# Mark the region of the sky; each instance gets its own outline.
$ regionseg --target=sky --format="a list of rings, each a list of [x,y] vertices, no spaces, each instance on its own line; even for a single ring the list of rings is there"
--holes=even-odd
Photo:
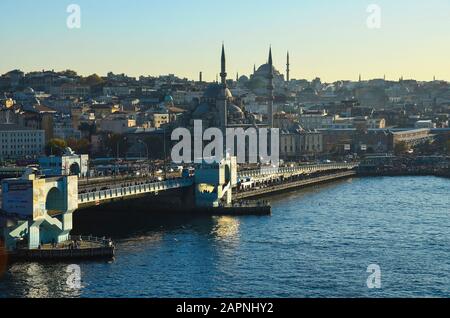
[[[212,81],[220,71],[220,44],[225,43],[227,58],[227,71],[230,78],[235,78],[236,74],[250,75],[254,65],[266,64],[269,46],[272,46],[275,66],[285,74],[286,53],[289,49],[291,60],[291,78],[311,80],[319,76],[323,81],[358,80],[359,73],[365,79],[386,77],[395,80],[401,77],[422,80],[442,79],[450,81],[450,0],[343,0],[130,0],[0,0],[0,74],[18,68],[26,72],[45,69],[63,70],[72,69],[83,75],[95,73],[103,75],[110,71],[134,76],[174,74],[196,80],[201,70],[204,79]],[[81,28],[67,28],[67,7],[71,4],[78,4],[81,10]],[[367,11],[370,4],[376,4],[380,10],[379,28],[370,28],[367,22],[368,18],[373,22],[373,11]]]

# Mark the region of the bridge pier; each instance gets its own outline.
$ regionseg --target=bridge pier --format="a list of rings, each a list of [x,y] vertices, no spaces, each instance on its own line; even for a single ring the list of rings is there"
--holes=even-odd
[[[36,249],[42,244],[61,243],[68,240],[69,235],[72,228],[72,214],[78,207],[78,178],[75,176],[66,176],[46,178],[39,178],[33,173],[29,171],[23,177],[14,179],[6,179],[2,181],[2,211],[6,214],[2,223],[4,224],[4,239],[9,250],[25,246],[29,249]]]
[[[232,189],[237,183],[237,168],[236,157],[231,157],[222,160],[221,162],[217,162],[211,163],[203,162],[199,169],[196,171],[195,178],[195,203],[198,208],[216,208],[223,205],[230,205],[232,202]]]

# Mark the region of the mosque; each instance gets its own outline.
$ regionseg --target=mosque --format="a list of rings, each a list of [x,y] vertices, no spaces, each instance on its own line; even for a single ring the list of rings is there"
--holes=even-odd
[[[244,86],[252,90],[256,95],[261,96],[265,96],[267,90],[269,73],[272,72],[274,79],[273,79],[275,87],[275,92],[284,92],[285,84],[290,81],[290,72],[289,51],[287,54],[286,73],[286,77],[278,70],[276,69],[274,65],[270,66],[269,63],[265,63],[258,68],[254,64],[253,73],[248,77],[244,75],[237,78],[238,85]]]
[[[275,84],[284,83],[284,76],[277,71],[273,65],[272,52],[270,48],[268,63],[261,66],[252,76],[251,80],[261,82],[261,89],[266,97],[268,104],[267,120],[263,123],[253,114],[246,111],[242,101],[233,97],[227,83],[226,60],[224,44],[222,45],[220,83],[213,83],[208,86],[204,92],[199,102],[194,107],[191,118],[193,120],[202,120],[204,127],[220,127],[225,130],[227,127],[264,126],[273,127],[273,116],[274,90]]]

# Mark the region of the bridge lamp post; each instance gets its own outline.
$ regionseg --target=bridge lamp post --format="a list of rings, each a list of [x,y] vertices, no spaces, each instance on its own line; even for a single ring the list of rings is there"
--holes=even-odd
[[[119,158],[119,146],[121,141],[124,140],[122,141],[127,141],[127,137],[122,137],[124,138],[119,138],[117,141],[116,146],[116,150],[117,154],[116,152],[117,157],[116,160],[117,158],[116,165],[116,175],[117,175],[119,168],[118,164]]]
[[[146,161],[148,164],[149,158],[149,148],[148,146],[143,140],[139,139],[138,142],[144,145],[146,149]]]
[[[166,141],[166,128],[164,124],[163,128],[163,132],[164,146],[164,172],[165,180],[167,180],[167,158]]]

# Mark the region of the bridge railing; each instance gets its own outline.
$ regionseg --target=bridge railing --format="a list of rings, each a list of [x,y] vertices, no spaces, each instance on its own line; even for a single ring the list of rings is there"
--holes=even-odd
[[[306,165],[293,167],[282,167],[278,168],[268,167],[263,167],[259,169],[246,171],[242,171],[238,173],[238,177],[252,177],[272,175],[292,174],[305,172],[307,173],[323,171],[332,170],[336,170],[353,169],[357,167],[360,163],[333,163],[329,164]]]
[[[163,181],[159,182],[147,183],[142,184],[116,188],[92,192],[84,193],[78,195],[78,203],[82,204],[106,200],[141,194],[157,192],[172,189],[191,186],[193,183],[193,178],[184,178],[182,179],[176,179]]]

